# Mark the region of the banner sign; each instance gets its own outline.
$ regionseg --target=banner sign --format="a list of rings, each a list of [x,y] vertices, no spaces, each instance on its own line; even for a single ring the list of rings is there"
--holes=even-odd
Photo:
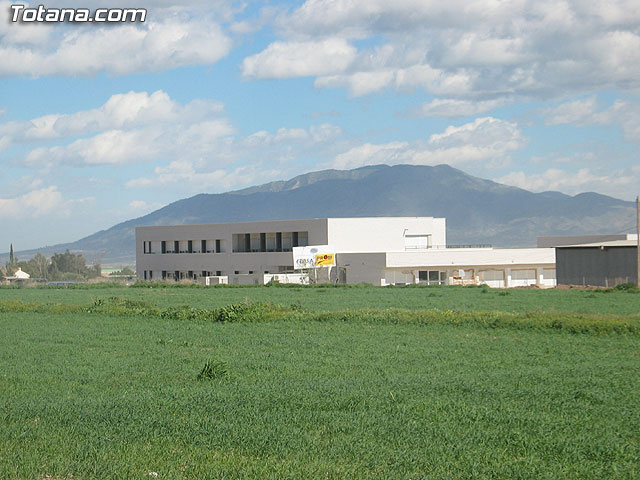
[[[314,268],[324,266],[335,266],[335,254],[330,246],[324,245],[318,246],[293,247],[293,253],[294,269],[303,269]]]
[[[335,264],[335,255],[333,254],[316,254],[315,259],[316,266],[334,266]]]

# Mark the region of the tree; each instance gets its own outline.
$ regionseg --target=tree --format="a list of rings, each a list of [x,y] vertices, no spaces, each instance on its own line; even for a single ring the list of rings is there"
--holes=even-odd
[[[27,269],[23,268],[23,270],[30,274],[34,278],[47,278],[48,274],[48,270],[50,262],[49,259],[40,253],[38,253],[27,262]]]
[[[59,280],[80,281],[101,276],[101,268],[100,264],[96,264],[90,267],[87,266],[85,258],[79,254],[74,254],[67,250],[63,254],[55,253],[51,258],[51,262],[48,266],[48,278],[52,280]]]
[[[51,258],[51,265],[49,266],[49,270],[64,273],[73,273],[82,275],[86,273],[86,261],[82,255],[77,255],[72,253],[67,249],[64,254],[55,253]]]
[[[6,272],[8,276],[10,276],[19,268],[18,265],[18,260],[16,256],[15,258],[12,242],[10,245],[10,253],[9,260],[6,264]]]
[[[101,266],[98,262],[92,266],[93,267],[87,268],[87,274],[88,278],[98,278],[102,276],[102,271]]]

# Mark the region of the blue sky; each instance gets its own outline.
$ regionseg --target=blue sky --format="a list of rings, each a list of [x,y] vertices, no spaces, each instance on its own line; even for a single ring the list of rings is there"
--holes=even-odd
[[[556,190],[569,194],[593,191],[632,201],[640,191],[640,11],[637,0],[599,1],[397,0],[312,0],[305,2],[163,1],[130,4],[125,0],[48,3],[45,7],[147,7],[145,23],[102,26],[98,24],[30,24],[9,22],[11,2],[0,3],[0,252],[13,243],[17,251],[74,240],[199,192],[219,193],[326,168],[348,169],[370,164],[449,164],[471,174],[535,191]]]

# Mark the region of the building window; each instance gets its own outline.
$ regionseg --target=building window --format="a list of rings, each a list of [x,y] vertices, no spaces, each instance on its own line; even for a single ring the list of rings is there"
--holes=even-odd
[[[308,237],[308,233],[309,232],[306,231],[302,232],[298,232],[298,246],[308,246],[309,244]]]
[[[276,233],[272,232],[273,233],[266,233],[265,235],[266,251],[268,252],[272,252],[276,251]]]
[[[437,270],[422,270],[418,272],[418,277],[419,283],[423,284],[432,285],[442,285],[446,284],[446,272],[442,272]]]
[[[292,239],[293,235],[292,232],[283,232],[282,235],[282,251],[286,252],[291,251],[292,247]]]

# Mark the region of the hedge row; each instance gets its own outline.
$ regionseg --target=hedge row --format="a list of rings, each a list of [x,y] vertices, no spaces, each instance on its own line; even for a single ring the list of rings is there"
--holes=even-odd
[[[87,305],[38,303],[14,300],[0,301],[0,313],[27,312],[51,314],[100,314],[114,316],[128,316],[208,323],[217,322],[250,322],[284,320],[292,321],[355,322],[370,324],[405,324],[428,325],[433,324],[466,325],[488,328],[508,328],[563,331],[574,333],[589,333],[596,334],[611,333],[640,335],[640,315],[625,316],[559,313],[550,312],[519,314],[500,312],[464,312],[444,310],[367,309],[317,312],[304,310],[298,305],[286,306],[262,302],[247,302],[237,303],[214,309],[206,309],[187,306],[169,307],[158,307],[144,301],[127,299],[119,297],[111,297],[106,299],[98,299]]]

